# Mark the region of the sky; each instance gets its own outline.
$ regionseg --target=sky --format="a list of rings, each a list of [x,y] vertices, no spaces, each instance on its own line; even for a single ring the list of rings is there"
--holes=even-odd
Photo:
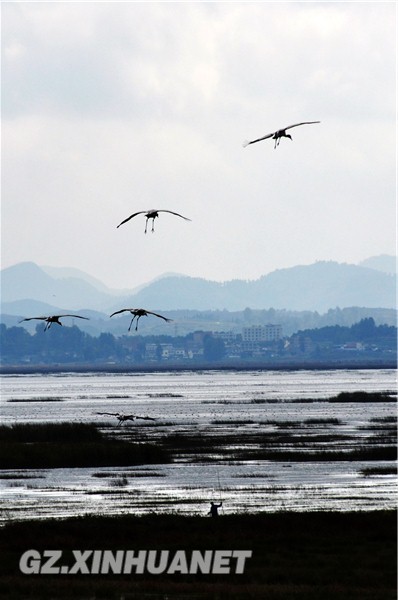
[[[168,272],[220,281],[258,278],[274,270],[324,260],[357,263],[371,256],[396,253],[396,126],[396,2],[114,2],[2,2],[2,225],[1,268],[29,260],[44,266],[79,268],[114,289],[133,288]],[[144,234],[145,217],[141,214],[117,229],[118,224],[132,213],[154,209],[172,210],[189,218],[190,222],[166,213],[157,218],[154,233]],[[277,149],[270,139],[243,148],[243,143],[292,124],[317,120],[322,122],[291,129],[293,140],[283,139]]]

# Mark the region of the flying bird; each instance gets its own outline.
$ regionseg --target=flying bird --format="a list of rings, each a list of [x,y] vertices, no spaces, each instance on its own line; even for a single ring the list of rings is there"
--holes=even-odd
[[[132,325],[135,318],[137,318],[135,330],[137,331],[138,327],[138,323],[139,319],[143,316],[147,316],[150,314],[160,318],[168,322],[172,321],[172,320],[154,312],[148,311],[144,309],[129,308],[125,308],[115,312],[110,315],[110,318],[117,314],[124,312],[130,312],[133,316],[128,331],[130,331]]]
[[[282,137],[290,138],[292,141],[292,135],[286,134],[286,130],[299,126],[303,125],[308,124],[320,123],[320,121],[313,121],[311,122],[303,122],[299,123],[280,129],[275,132],[268,134],[260,138],[250,141],[243,141],[243,147],[246,147],[247,145],[255,143],[266,139],[271,138],[275,140],[274,149],[278,146]]]
[[[89,318],[77,315],[71,314],[63,314],[65,315],[60,315],[46,316],[26,318],[22,319],[19,323],[36,319],[37,320],[44,320],[46,323],[44,330],[45,331],[50,328],[53,323],[57,323],[58,325],[62,326],[62,324],[59,319],[65,317],[71,317],[89,320]]]
[[[129,420],[133,421],[136,419],[148,420],[152,420],[154,421],[156,419],[147,416],[145,417],[140,416],[136,415],[125,415],[121,413],[98,412],[96,414],[100,415],[104,415],[115,416],[118,420],[118,425],[116,426],[120,426],[122,422]]]
[[[182,215],[172,211],[168,210],[151,210],[149,211],[140,211],[135,213],[131,215],[120,223],[117,227],[118,229],[122,225],[130,220],[136,216],[140,214],[145,214],[146,218],[145,229],[144,233],[148,233],[147,232],[148,219],[152,219],[152,232],[154,232],[154,226],[155,218],[159,217],[159,212],[164,212],[169,213],[182,218],[186,220],[191,221],[192,220]]]

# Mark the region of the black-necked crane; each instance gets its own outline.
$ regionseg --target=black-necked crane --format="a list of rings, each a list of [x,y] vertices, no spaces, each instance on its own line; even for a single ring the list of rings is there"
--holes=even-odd
[[[120,426],[122,422],[129,420],[133,421],[136,419],[146,420],[150,420],[155,421],[156,419],[146,416],[146,417],[135,415],[126,415],[122,413],[97,412],[96,414],[101,415],[107,415],[116,417],[118,420],[118,425],[116,426]]]
[[[182,218],[185,220],[191,221],[192,220],[178,213],[168,210],[161,210],[140,211],[131,215],[120,223],[117,227],[118,229],[122,225],[138,215],[143,214],[146,216],[145,230],[144,233],[148,233],[147,232],[148,219],[152,219],[152,227],[151,231],[154,232],[154,226],[155,218],[159,218],[159,213],[162,212],[169,213]]]
[[[162,319],[168,322],[172,321],[172,320],[154,312],[148,311],[144,309],[140,308],[141,309],[133,308],[125,308],[111,314],[110,317],[112,317],[117,314],[125,312],[130,312],[133,316],[128,331],[130,331],[133,321],[137,318],[135,330],[137,331],[138,327],[138,323],[139,319],[143,316],[153,315]]]
[[[320,121],[313,121],[309,122],[303,122],[292,125],[289,126],[266,135],[260,138],[250,141],[243,141],[243,147],[266,139],[271,138],[275,140],[274,149],[278,146],[282,137],[290,138],[292,141],[292,136],[286,133],[286,130],[299,126],[307,124],[311,124],[320,123]]]
[[[70,317],[82,319],[89,320],[89,318],[73,314],[65,314],[61,315],[57,315],[47,316],[35,317],[25,318],[18,322],[20,323],[24,321],[37,320],[44,320],[46,323],[44,330],[45,331],[51,327],[53,323],[55,323],[61,326],[62,326],[62,324],[59,319],[65,317]]]

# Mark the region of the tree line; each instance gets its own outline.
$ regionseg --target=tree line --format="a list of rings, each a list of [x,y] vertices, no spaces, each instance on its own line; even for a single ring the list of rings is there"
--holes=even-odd
[[[35,332],[32,336],[25,328],[13,326],[9,328],[1,323],[0,331],[1,364],[36,363],[89,363],[113,361],[117,363],[129,362],[160,361],[166,358],[169,351],[171,357],[189,358],[194,359],[199,357],[208,363],[228,358],[233,348],[234,355],[240,352],[242,357],[247,355],[240,333],[236,335],[232,341],[223,338],[222,334],[202,331],[190,333],[185,336],[158,336],[124,335],[118,338],[109,333],[102,333],[97,337],[85,333],[76,326],[52,328],[50,332],[44,332],[42,324],[37,325]],[[281,356],[289,354],[293,347],[304,353],[306,346],[302,340],[310,341],[319,354],[323,347],[336,347],[352,342],[356,342],[396,352],[397,336],[397,327],[387,325],[376,325],[372,317],[363,319],[350,327],[337,325],[299,331],[288,338],[274,342],[260,342],[259,346],[266,347]]]

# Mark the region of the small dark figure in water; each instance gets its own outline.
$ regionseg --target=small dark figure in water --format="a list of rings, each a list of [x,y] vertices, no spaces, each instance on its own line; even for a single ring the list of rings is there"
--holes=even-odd
[[[218,508],[222,507],[222,502],[219,504],[218,505],[213,502],[211,502],[211,505],[210,510],[208,514],[212,516],[213,517],[218,517]]]

